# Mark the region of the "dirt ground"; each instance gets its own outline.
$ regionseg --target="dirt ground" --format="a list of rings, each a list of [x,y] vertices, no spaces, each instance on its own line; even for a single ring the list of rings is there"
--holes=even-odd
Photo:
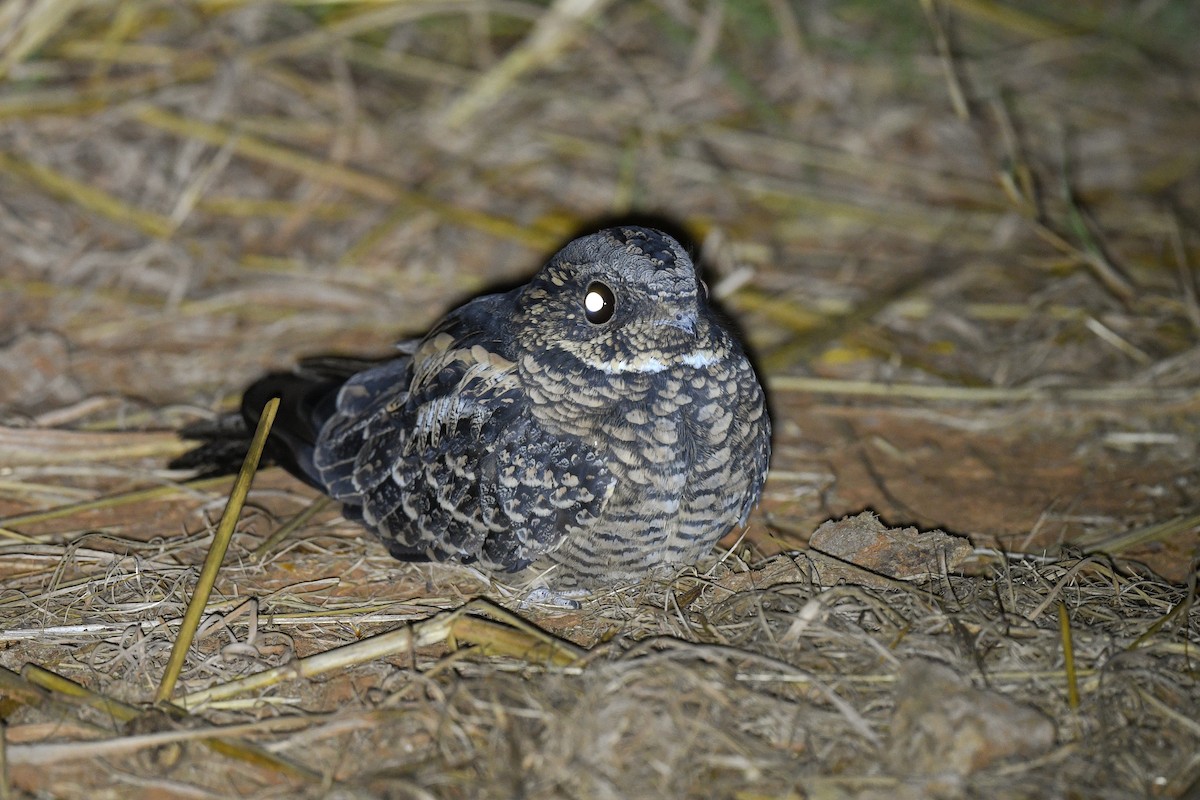
[[[1200,613],[1194,604],[1200,551],[1200,146],[1200,6],[1184,0],[1043,5],[982,0],[884,2],[509,0],[55,3],[8,0],[0,3],[0,674],[5,766],[0,797],[1196,797],[1200,789]],[[273,467],[258,474],[173,698],[187,713],[149,711],[232,482],[167,471],[181,425],[229,409],[248,380],[313,354],[379,355],[472,295],[521,282],[567,239],[612,221],[655,223],[687,238],[721,307],[751,349],[768,390],[776,434],[765,498],[747,526],[673,581],[611,588],[571,610],[519,606],[524,591],[456,567],[400,564],[311,491]],[[305,658],[373,641],[383,648],[319,671]],[[275,666],[293,670],[259,688],[234,681]]]

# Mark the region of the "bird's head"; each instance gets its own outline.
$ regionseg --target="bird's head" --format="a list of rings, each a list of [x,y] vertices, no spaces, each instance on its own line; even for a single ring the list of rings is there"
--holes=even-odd
[[[517,298],[515,321],[520,350],[545,356],[560,355],[571,373],[650,374],[708,358],[713,333],[719,330],[708,307],[706,291],[687,252],[675,239],[657,230],[632,226],[607,229],[570,242],[545,265]]]

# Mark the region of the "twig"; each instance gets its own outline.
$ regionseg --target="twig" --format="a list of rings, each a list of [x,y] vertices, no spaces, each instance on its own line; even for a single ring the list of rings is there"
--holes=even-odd
[[[963,121],[970,120],[970,112],[960,78],[957,71],[948,35],[934,0],[921,0],[921,6],[933,30],[935,44],[946,81],[952,105],[958,118]]]
[[[445,127],[452,130],[461,129],[488,107],[494,104],[521,75],[551,61],[566,49],[575,39],[579,30],[589,21],[601,13],[611,0],[556,0],[539,19],[533,30],[522,44],[512,50],[448,108],[441,119]]]
[[[885,383],[857,380],[847,380],[786,375],[768,376],[769,387],[776,391],[919,400],[937,400],[949,402],[991,403],[1040,402],[1046,403],[1111,404],[1158,402],[1190,402],[1200,399],[1200,390],[1192,388],[1170,389],[1125,384],[1094,387],[989,387],[943,386],[903,383]]]
[[[1058,605],[1058,616],[1068,694],[1068,705],[1072,711],[1079,711],[1079,693],[1074,650],[1071,631],[1070,619],[1066,604],[1060,601]]]
[[[213,541],[201,571],[195,592],[187,608],[156,696],[156,702],[166,702],[172,694],[225,554],[235,528],[255,473],[279,405],[279,398],[272,398],[264,407],[248,452],[230,494],[229,500],[215,532]]]
[[[252,552],[250,556],[252,560],[263,561],[273,549],[289,535],[312,519],[318,513],[331,505],[332,501],[328,496],[322,495],[314,500],[305,508],[277,529]]]
[[[111,220],[128,225],[150,236],[157,238],[169,238],[176,227],[169,218],[155,213],[138,209],[95,187],[69,177],[49,167],[31,162],[9,153],[0,152],[0,172],[14,174],[34,184],[51,195],[70,201]]]
[[[189,709],[266,688],[283,681],[303,677],[312,677],[387,656],[445,642],[468,641],[482,645],[489,652],[525,658],[531,661],[567,665],[584,657],[587,651],[548,633],[491,602],[480,598],[451,611],[440,613],[420,622],[344,645],[238,679],[183,696],[177,703]],[[468,615],[469,611],[478,609],[501,618],[503,624]]]

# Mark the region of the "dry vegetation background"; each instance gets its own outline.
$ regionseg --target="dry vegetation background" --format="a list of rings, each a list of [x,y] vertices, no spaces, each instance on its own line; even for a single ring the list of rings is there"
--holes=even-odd
[[[1200,261],[1200,6],[1190,0],[1045,4],[1012,0],[656,0],[152,1],[7,0],[0,3],[0,672],[5,741],[0,797],[1095,797],[1200,797],[1200,613],[1194,605],[1200,535],[1200,321],[1196,266]],[[650,220],[688,234],[721,303],[755,352],[770,391],[778,437],[765,499],[744,535],[670,583],[615,588],[574,611],[518,607],[521,592],[459,569],[400,564],[278,469],[258,474],[173,698],[188,711],[142,712],[153,700],[232,482],[166,471],[180,425],[229,406],[249,378],[315,353],[378,354],[476,292],[521,281],[566,239],[609,220]],[[945,529],[972,541],[876,529],[864,518],[825,531],[831,549],[860,537],[888,552],[840,551],[861,570],[804,548],[818,524],[866,509],[890,524]],[[240,677],[283,666],[268,686],[237,684]],[[483,594],[501,606],[464,605]]]

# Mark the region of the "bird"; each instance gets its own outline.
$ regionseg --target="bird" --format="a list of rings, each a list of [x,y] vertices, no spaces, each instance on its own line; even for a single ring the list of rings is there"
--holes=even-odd
[[[659,230],[631,225],[605,229],[568,242],[524,286],[478,297],[447,314],[421,337],[400,341],[394,356],[383,361],[337,358],[302,359],[294,370],[266,375],[245,389],[240,410],[241,434],[252,430],[270,397],[281,398],[267,454],[297,477],[341,503],[343,515],[373,532],[397,560],[468,564],[494,576],[551,575],[556,586],[594,587],[632,580],[693,564],[748,516],[761,497],[770,458],[771,425],[764,390],[742,346],[715,312],[691,257],[679,241]],[[196,466],[229,442],[218,436],[172,466]]]

